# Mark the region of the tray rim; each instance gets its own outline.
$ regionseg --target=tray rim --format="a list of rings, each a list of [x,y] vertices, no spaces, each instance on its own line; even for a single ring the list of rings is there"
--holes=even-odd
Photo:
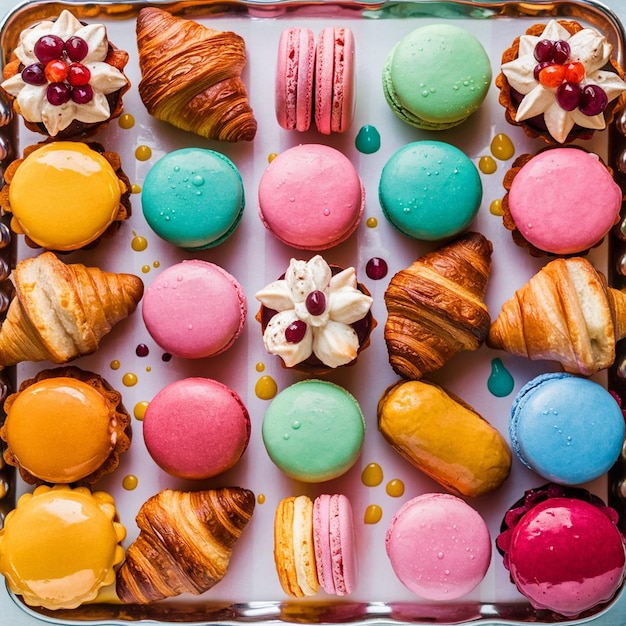
[[[536,611],[526,602],[456,602],[443,604],[423,602],[353,602],[349,600],[275,601],[225,604],[208,601],[203,603],[205,618],[186,620],[184,614],[196,615],[202,611],[186,611],[184,603],[180,611],[165,611],[166,619],[149,614],[134,620],[126,606],[118,603],[89,604],[70,611],[50,611],[29,607],[7,588],[7,594],[23,613],[39,621],[62,626],[119,626],[130,623],[148,623],[166,626],[181,623],[191,626],[237,626],[243,623],[310,624],[348,623],[357,626],[380,624],[399,626],[435,624],[461,624],[522,626],[528,623],[548,626],[555,623],[585,624],[599,619],[607,614],[626,592],[625,582],[618,593],[600,609],[578,618],[544,619],[545,611]],[[4,66],[12,50],[9,31],[14,35],[23,28],[18,25],[23,19],[30,23],[69,8],[80,18],[118,20],[131,19],[143,6],[157,6],[180,16],[216,16],[236,12],[248,13],[260,18],[269,18],[312,6],[346,10],[347,14],[361,12],[363,17],[374,19],[401,19],[405,17],[478,18],[488,20],[519,17],[547,18],[552,17],[580,17],[595,26],[598,22],[610,25],[610,38],[618,64],[626,71],[626,28],[615,11],[598,0],[492,0],[174,0],[109,0],[97,3],[66,0],[23,0],[12,7],[0,21],[0,67]],[[0,529],[5,514],[15,506],[15,468],[0,466],[0,478],[8,487],[8,492],[0,501]],[[2,154],[4,140],[16,135],[16,119],[2,120],[0,115],[0,175],[9,157]],[[620,515],[626,524],[626,496],[609,491],[609,499],[614,498],[613,506],[620,505]],[[465,617],[441,622],[436,615],[441,615],[453,608],[464,611]],[[457,14],[441,17],[422,7],[453,7]],[[8,368],[0,374],[0,383],[13,386],[14,373]],[[432,610],[432,617],[415,618],[410,607]],[[115,606],[121,607],[116,617],[97,617],[103,606],[111,612]],[[608,149],[617,158],[626,144],[624,139]],[[619,461],[618,476],[626,482],[626,459]],[[349,606],[357,609],[358,619],[346,619],[346,610]],[[626,193],[626,173],[615,177]],[[69,614],[91,613],[94,617],[72,619]],[[503,616],[498,607],[511,611],[511,617]],[[619,282],[626,281],[619,273],[611,278]],[[392,13],[398,9],[405,14],[399,17]],[[0,107],[4,101],[0,93]],[[626,401],[626,392],[620,396]],[[0,410],[0,423],[4,416]]]

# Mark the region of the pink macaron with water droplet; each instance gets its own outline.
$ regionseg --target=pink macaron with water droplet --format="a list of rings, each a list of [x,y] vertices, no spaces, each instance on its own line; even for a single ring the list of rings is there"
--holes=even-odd
[[[491,561],[491,543],[489,531],[481,515],[463,500],[450,494],[436,493],[426,493],[405,502],[393,517],[388,527],[385,540],[386,551],[392,567],[399,580],[412,592],[428,600],[449,601],[457,599],[473,590],[484,578]]]
[[[357,561],[352,508],[349,500],[344,494],[322,494],[315,499],[313,506],[313,534],[316,564],[319,583],[326,593],[342,596],[353,592],[357,582]]]

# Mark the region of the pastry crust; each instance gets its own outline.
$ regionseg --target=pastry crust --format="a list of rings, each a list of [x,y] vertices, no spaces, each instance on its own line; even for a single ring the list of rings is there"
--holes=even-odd
[[[158,119],[207,138],[228,141],[252,140],[256,134],[257,124],[248,101],[247,90],[240,76],[246,61],[245,41],[234,32],[211,29],[191,20],[180,18],[154,7],[140,9],[137,20],[137,42],[142,79],[139,84],[140,96],[149,113]]]
[[[384,331],[391,366],[397,374],[409,379],[419,379],[427,373],[439,369],[460,351],[477,349],[486,339],[490,323],[489,313],[483,300],[491,265],[492,243],[479,233],[467,233],[448,244],[420,258],[409,267],[397,273],[391,280],[385,294],[388,315]]]
[[[99,468],[87,475],[73,482],[74,485],[91,485],[98,481],[101,477],[114,471],[119,466],[119,456],[130,448],[132,436],[131,417],[123,405],[121,393],[117,391],[100,375],[71,366],[49,370],[43,370],[34,377],[23,381],[17,392],[8,396],[4,404],[4,413],[9,413],[12,406],[19,395],[34,384],[46,379],[63,377],[76,379],[88,384],[101,395],[109,410],[110,418],[111,440],[115,442],[106,460]],[[23,480],[30,484],[41,484],[45,482],[20,466],[19,461],[8,446],[3,453],[4,459],[9,465],[17,467]],[[0,437],[6,441],[6,425],[0,428]]]
[[[233,547],[252,516],[255,504],[255,496],[251,491],[238,487],[192,492],[183,492],[166,489],[147,500],[142,506],[136,519],[140,532],[138,537],[128,548],[125,561],[117,574],[116,590],[120,600],[125,603],[148,603],[185,593],[200,594],[215,585],[226,575]]]
[[[589,261],[581,257],[552,260],[536,274],[509,299],[503,305],[501,311],[490,328],[487,343],[491,347],[534,360],[551,360],[560,363],[566,372],[589,376],[610,366],[615,358],[615,343],[626,336],[626,293],[607,286],[606,278],[593,267]]]

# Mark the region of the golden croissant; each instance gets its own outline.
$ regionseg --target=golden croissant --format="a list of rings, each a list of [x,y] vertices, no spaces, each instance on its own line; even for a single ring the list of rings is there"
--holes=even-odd
[[[256,134],[257,124],[248,100],[247,89],[240,76],[247,59],[244,39],[234,32],[210,29],[194,21],[174,16],[163,10],[148,6],[139,11],[136,27],[139,62],[142,77],[138,87],[140,96],[149,113],[158,119],[207,138],[228,141],[252,140]]]
[[[408,379],[419,379],[425,374],[439,369],[460,351],[477,349],[486,339],[490,323],[490,316],[483,300],[491,266],[492,243],[480,233],[466,233],[453,241],[420,258],[407,268],[394,275],[385,293],[388,315],[384,331],[390,363],[396,373]]]
[[[13,273],[16,294],[9,306],[5,320],[0,328],[0,366],[12,365],[24,361],[40,361],[47,360],[61,365],[77,357],[93,353],[98,347],[101,339],[119,322],[131,314],[142,297],[144,286],[140,278],[131,274],[107,272],[94,267],[87,267],[81,264],[64,264],[54,253],[47,251],[36,257],[24,259],[18,263]]]
[[[607,285],[604,275],[596,270],[587,259],[580,257],[553,260],[545,266],[503,304],[501,311],[491,326],[487,341],[489,346],[534,360],[552,360],[560,363],[566,372],[589,376],[610,366],[615,358],[615,343],[626,336],[626,294]]]
[[[193,492],[184,492],[165,489],[146,501],[142,506],[136,519],[140,532],[137,538],[128,548],[125,561],[117,573],[116,586],[117,595],[122,602],[142,604],[152,602],[187,592],[197,595],[209,589],[221,580],[226,574],[234,545],[252,516],[255,504],[255,496],[251,491],[237,487]]]

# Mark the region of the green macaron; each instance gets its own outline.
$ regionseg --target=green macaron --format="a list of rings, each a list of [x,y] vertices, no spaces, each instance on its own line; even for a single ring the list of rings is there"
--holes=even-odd
[[[477,214],[482,200],[482,184],[477,168],[467,155],[453,145],[444,142],[425,140],[407,144],[394,153],[383,168],[379,183],[379,201],[384,215],[395,228],[406,236],[422,241],[437,241],[449,238],[462,232],[469,226]]]
[[[383,91],[389,106],[398,117],[407,123],[421,129],[442,130],[458,125],[479,108],[486,96],[492,77],[490,60],[480,41],[472,34],[460,27],[448,24],[432,24],[415,29],[396,44],[387,56],[383,70]]]

